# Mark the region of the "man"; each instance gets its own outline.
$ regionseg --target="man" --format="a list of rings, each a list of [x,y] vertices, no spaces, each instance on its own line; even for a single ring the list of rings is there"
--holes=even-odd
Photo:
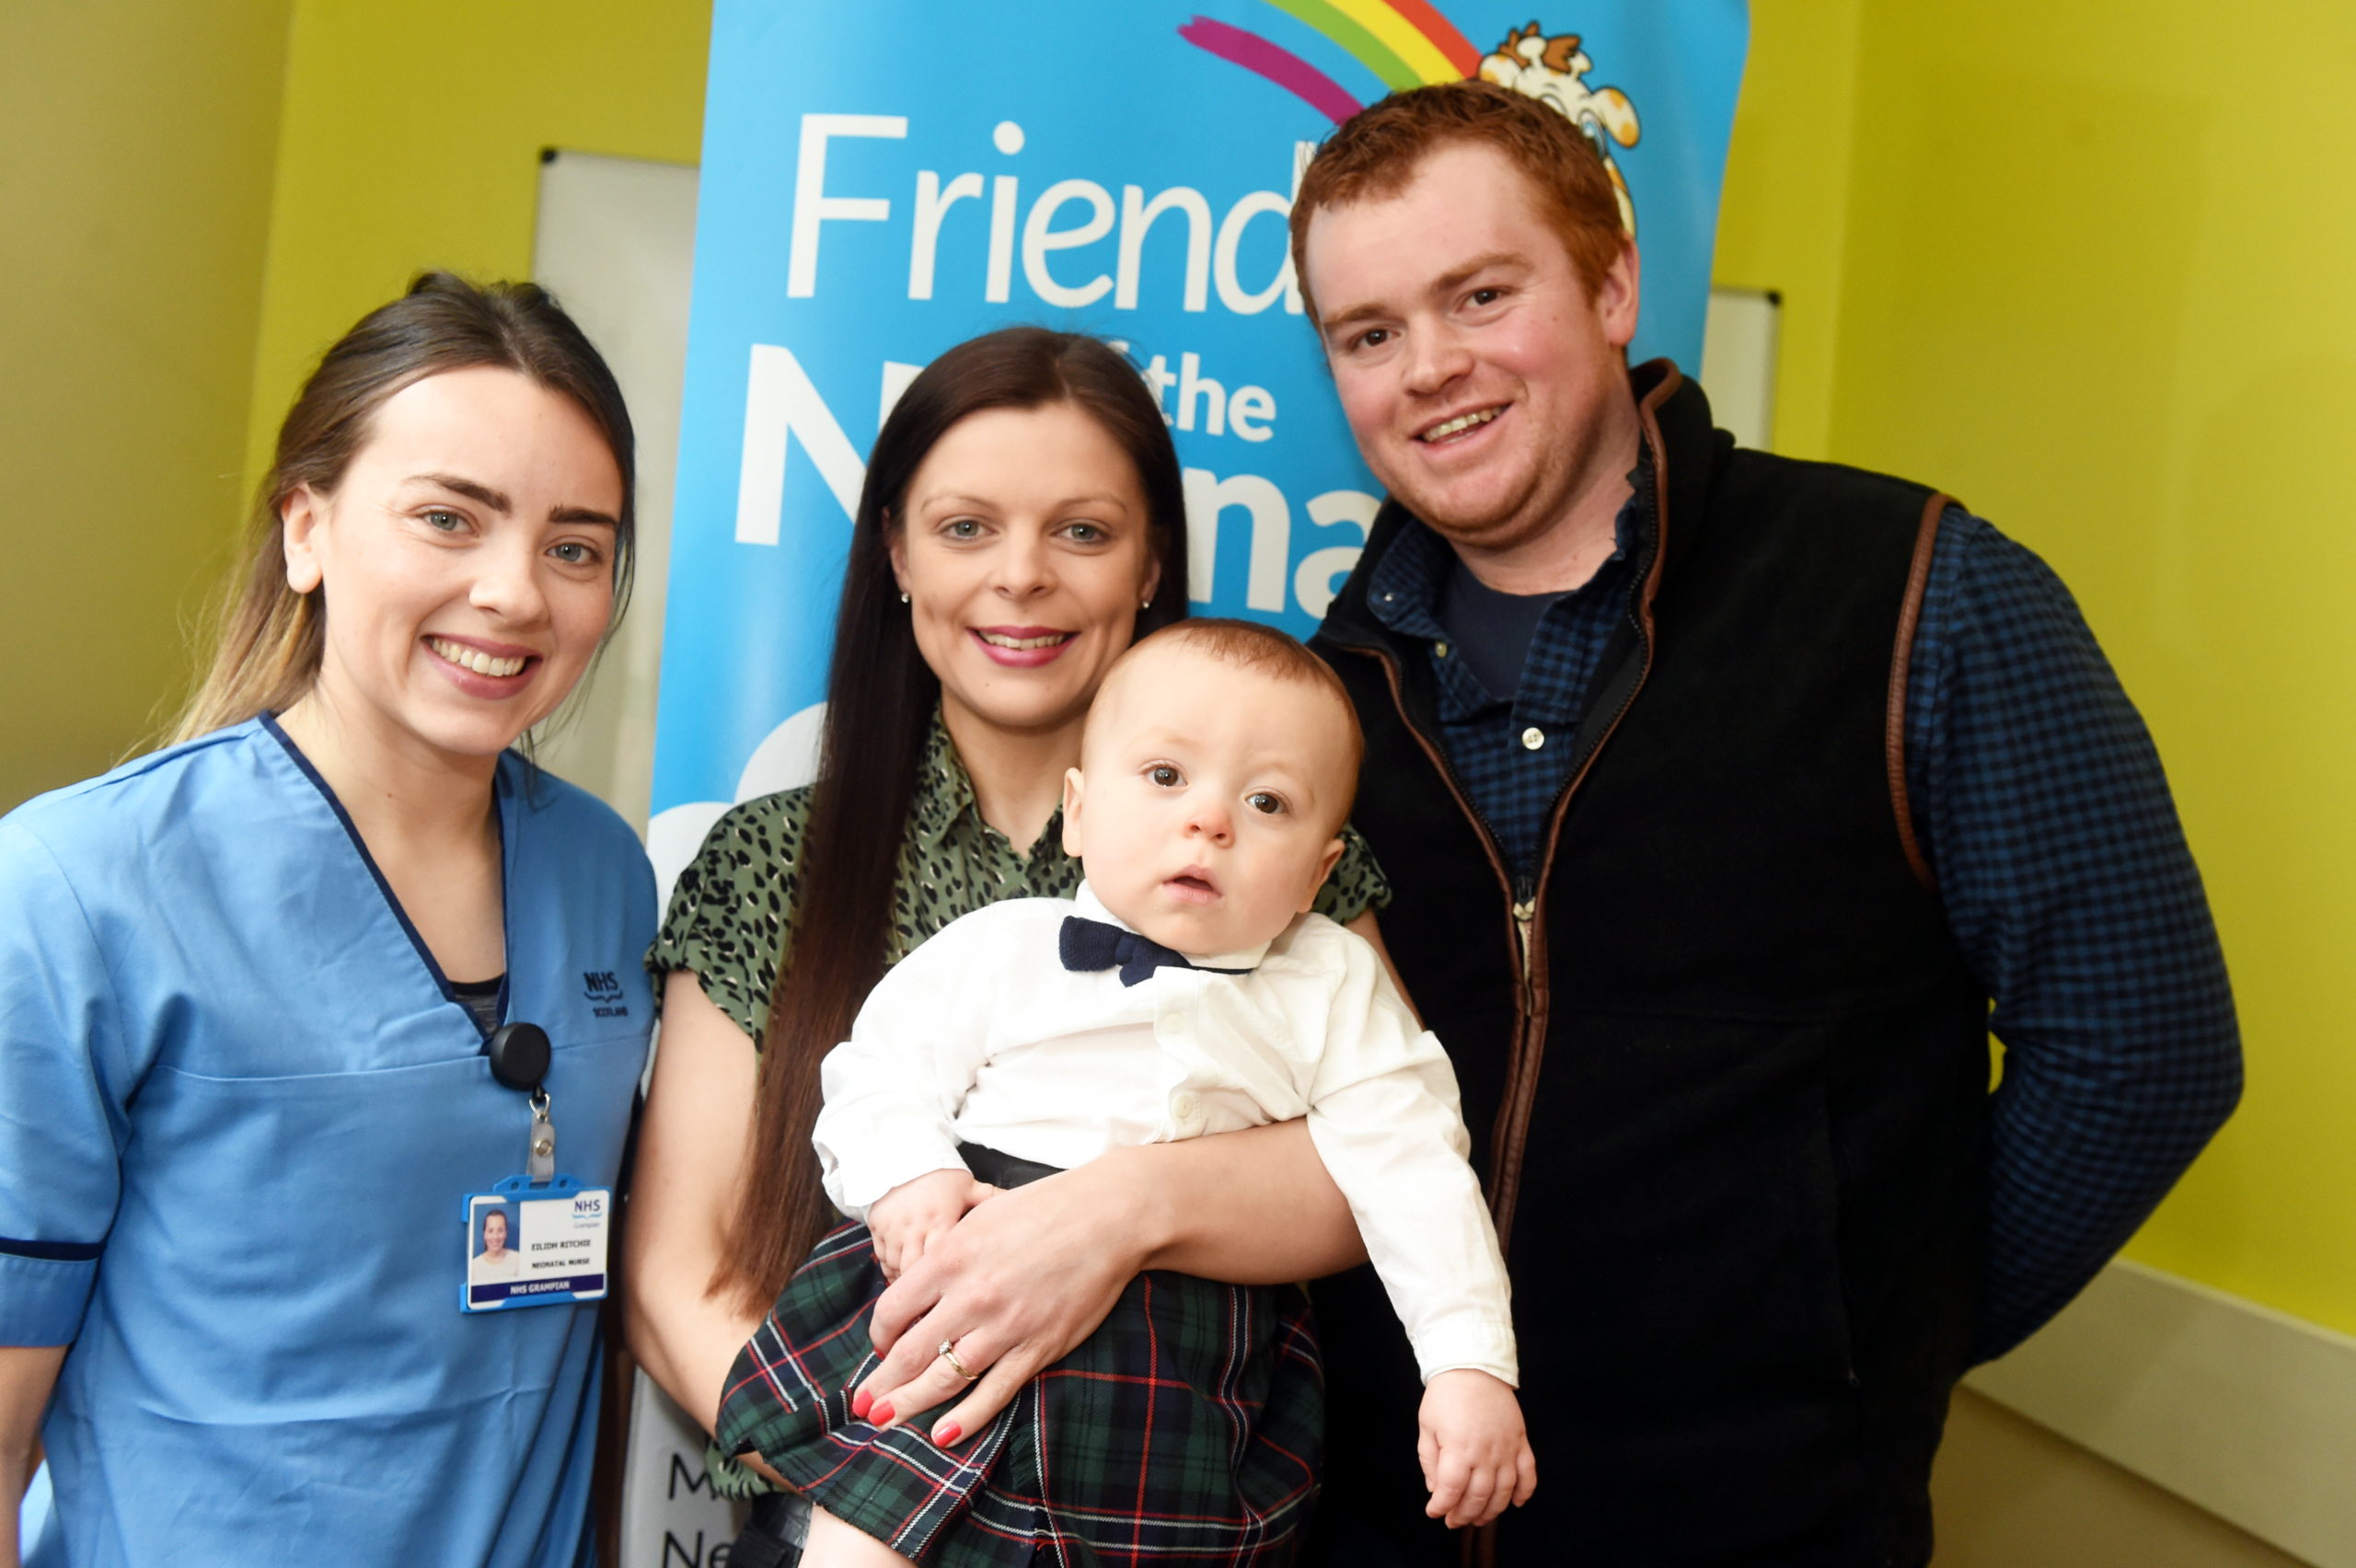
[[[1924,1563],[1931,1554],[1927,1477],[1953,1383],[1968,1364],[2005,1351],[2064,1304],[2146,1215],[2236,1101],[2240,1051],[2220,951],[2153,747],[2065,592],[2035,558],[1941,495],[1893,478],[1732,449],[1695,386],[1663,362],[1628,372],[1640,271],[1605,172],[1567,121],[1512,92],[1472,82],[1392,97],[1342,126],[1305,172],[1292,216],[1295,265],[1356,440],[1391,497],[1314,643],[1351,689],[1369,746],[1357,815],[1397,889],[1383,928],[1413,998],[1453,1055],[1511,1272],[1538,1493],[1478,1547],[1504,1563]],[[1318,1289],[1331,1394],[1325,1557],[1347,1564],[1455,1562],[1457,1545],[1416,1509],[1413,1369],[1362,1269]],[[1989,1092],[1990,1027],[2007,1043],[2003,1087]]]

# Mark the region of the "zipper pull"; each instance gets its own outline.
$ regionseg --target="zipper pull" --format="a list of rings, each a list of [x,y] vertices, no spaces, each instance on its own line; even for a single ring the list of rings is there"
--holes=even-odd
[[[1513,903],[1511,912],[1516,926],[1523,980],[1527,986],[1530,977],[1530,956],[1533,922],[1536,905],[1534,898]]]

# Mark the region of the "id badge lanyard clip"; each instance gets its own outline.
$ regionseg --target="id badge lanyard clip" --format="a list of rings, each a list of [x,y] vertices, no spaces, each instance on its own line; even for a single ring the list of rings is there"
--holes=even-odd
[[[527,1175],[533,1185],[545,1185],[555,1174],[555,1135],[549,1113],[552,1100],[543,1086],[532,1092],[530,1099],[533,1119],[527,1158]]]
[[[549,1035],[538,1026],[525,1021],[504,1025],[493,1032],[485,1046],[493,1078],[503,1086],[525,1094],[532,1114],[527,1148],[526,1175],[532,1185],[545,1185],[555,1177],[555,1134],[550,1114],[552,1100],[544,1084],[552,1055]]]

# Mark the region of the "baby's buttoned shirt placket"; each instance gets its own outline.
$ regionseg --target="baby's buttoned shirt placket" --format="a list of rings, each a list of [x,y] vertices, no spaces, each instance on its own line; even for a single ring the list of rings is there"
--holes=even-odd
[[[1195,1136],[1201,1132],[1198,1101],[1189,1084],[1199,1075],[1199,1054],[1193,1048],[1198,1033],[1193,1012],[1200,997],[1200,982],[1196,973],[1165,966],[1144,984],[1158,994],[1153,999],[1161,1010],[1153,1024],[1153,1036],[1172,1066],[1172,1081],[1166,1106],[1165,1138],[1173,1139]],[[1183,977],[1195,977],[1194,997],[1176,995],[1184,986]]]

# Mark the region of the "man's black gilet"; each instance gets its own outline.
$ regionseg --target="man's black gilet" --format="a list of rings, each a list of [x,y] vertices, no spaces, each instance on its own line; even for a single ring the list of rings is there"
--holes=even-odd
[[[1594,683],[1536,898],[1519,907],[1496,850],[1444,764],[1426,650],[1381,628],[1364,603],[1370,567],[1405,519],[1390,506],[1313,645],[1344,677],[1368,732],[1368,767],[1354,813],[1397,891],[1381,924],[1414,1001],[1456,1062],[1475,1151],[1507,1247],[1539,1493],[1479,1550],[1502,1563],[1920,1563],[1929,1557],[1927,1471],[1974,1321],[1982,1226],[1987,1001],[1962,963],[1906,817],[1901,752],[1905,663],[1942,497],[1888,478],[1734,449],[1693,386],[1663,363],[1634,373],[1656,492],[1627,615]],[[1420,1562],[1455,1562],[1460,1543],[1421,1518],[1413,1362],[1369,1270],[1315,1290],[1330,1380],[1328,1528],[1376,1530]]]

